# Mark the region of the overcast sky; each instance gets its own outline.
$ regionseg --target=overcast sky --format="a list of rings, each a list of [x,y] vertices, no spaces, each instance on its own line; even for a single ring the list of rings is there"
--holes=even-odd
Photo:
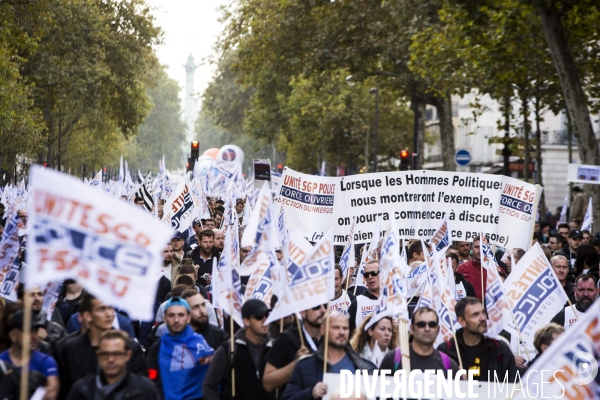
[[[195,87],[196,93],[202,93],[212,76],[214,68],[206,61],[213,53],[213,47],[224,26],[218,21],[221,15],[217,8],[228,3],[224,0],[147,0],[148,4],[153,7],[158,25],[162,27],[164,34],[163,44],[158,48],[158,56],[161,63],[167,66],[168,75],[177,81],[183,91],[185,84],[185,70],[183,66],[186,62],[191,51],[196,64],[200,64],[195,74]],[[184,98],[182,90],[179,98]]]

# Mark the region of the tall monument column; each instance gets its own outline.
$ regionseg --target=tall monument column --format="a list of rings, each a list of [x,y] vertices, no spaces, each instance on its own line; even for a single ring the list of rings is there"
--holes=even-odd
[[[194,59],[191,53],[188,57],[187,62],[184,66],[186,73],[186,82],[184,102],[185,109],[184,116],[187,127],[186,131],[188,142],[195,140],[194,126],[197,116],[198,111],[197,106],[197,101],[195,97],[194,74],[197,66],[194,62]],[[188,147],[186,143],[186,148]]]

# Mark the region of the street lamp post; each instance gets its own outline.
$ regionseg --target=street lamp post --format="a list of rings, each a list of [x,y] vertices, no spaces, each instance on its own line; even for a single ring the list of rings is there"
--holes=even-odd
[[[378,143],[378,114],[379,92],[378,87],[369,89],[370,94],[375,94],[375,102],[374,125],[374,139],[373,158],[374,172],[378,172],[378,163],[377,159]]]

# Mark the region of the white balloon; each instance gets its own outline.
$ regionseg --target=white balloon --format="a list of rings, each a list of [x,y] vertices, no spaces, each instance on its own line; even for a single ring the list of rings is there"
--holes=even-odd
[[[231,144],[229,144],[224,146],[220,149],[216,159],[220,161],[234,161],[243,164],[244,160],[244,153],[242,149],[238,146]]]

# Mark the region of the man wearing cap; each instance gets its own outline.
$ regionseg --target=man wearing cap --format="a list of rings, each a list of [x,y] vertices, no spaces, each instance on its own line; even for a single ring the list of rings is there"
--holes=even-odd
[[[203,398],[203,390],[202,386],[208,367],[212,359],[214,352],[213,348],[207,343],[203,336],[194,332],[190,326],[191,310],[187,301],[179,297],[173,297],[165,305],[164,321],[170,333],[162,336],[159,341],[153,344],[148,353],[149,374],[151,379],[155,381],[158,388],[160,398],[168,400],[190,400]]]
[[[172,259],[171,263],[173,267],[171,272],[174,277],[178,276],[178,271],[182,261],[185,255],[183,248],[185,242],[185,238],[182,232],[176,232],[175,233],[171,241],[172,249]]]
[[[193,220],[192,225],[192,229],[193,229],[195,233],[194,235],[190,235],[185,241],[184,250],[185,253],[191,252],[197,246],[198,246],[197,234],[204,229],[201,222],[200,218],[197,218]]]
[[[46,382],[45,388],[46,392],[45,400],[53,400],[57,397],[60,385],[59,382],[57,364],[55,360],[50,356],[37,351],[38,338],[37,333],[37,329],[44,326],[36,318],[32,318],[31,325],[29,371],[35,371],[45,376]],[[0,354],[0,360],[21,368],[25,361],[23,353],[23,334],[22,329],[24,322],[24,311],[18,311],[10,318],[6,327],[11,344],[10,348]]]
[[[577,257],[577,253],[578,249],[582,242],[583,234],[578,230],[570,230],[568,237],[568,249],[565,255],[569,261],[570,266],[572,271],[574,267],[575,262]]]
[[[231,344],[229,340],[216,351],[213,361],[210,366],[203,385],[204,400],[217,400],[232,397],[231,367],[235,368],[235,399],[262,400],[275,399],[275,393],[267,393],[262,383],[263,375],[265,369],[267,355],[272,345],[271,339],[268,333],[269,326],[264,323],[271,310],[261,300],[251,299],[244,303],[241,309],[244,327],[235,334],[235,346],[233,360],[231,363]]]

